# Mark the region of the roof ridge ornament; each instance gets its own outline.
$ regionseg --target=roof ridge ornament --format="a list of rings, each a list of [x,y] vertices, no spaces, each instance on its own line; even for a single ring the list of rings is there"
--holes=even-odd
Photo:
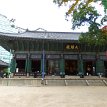
[[[34,31],[48,31],[43,28],[38,28]]]

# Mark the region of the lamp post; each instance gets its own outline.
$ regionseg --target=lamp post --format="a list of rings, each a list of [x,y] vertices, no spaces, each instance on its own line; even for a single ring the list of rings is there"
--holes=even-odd
[[[47,38],[46,33],[46,32],[45,30],[45,35],[43,39],[43,40],[42,53],[42,80],[44,80],[45,76],[45,55],[44,42],[44,38]]]
[[[42,52],[43,50],[42,55],[42,80],[44,80],[45,74],[45,65],[44,67],[45,63],[45,53],[43,48]]]

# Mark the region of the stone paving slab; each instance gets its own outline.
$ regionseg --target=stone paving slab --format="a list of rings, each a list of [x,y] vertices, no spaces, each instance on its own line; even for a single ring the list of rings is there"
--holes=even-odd
[[[100,87],[89,86],[91,87],[83,86],[77,86],[79,87],[74,86],[70,87],[72,86],[51,87],[29,87],[19,86],[21,87],[15,86],[1,86],[0,89],[0,107],[107,107],[107,87],[99,86]]]

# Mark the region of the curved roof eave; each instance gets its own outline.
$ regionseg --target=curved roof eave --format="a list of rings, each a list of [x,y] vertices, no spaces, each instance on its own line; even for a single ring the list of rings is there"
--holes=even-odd
[[[46,31],[48,32],[44,31],[25,31],[27,32],[19,33],[6,33],[0,32],[0,38],[16,39],[39,39],[54,40],[78,40],[81,33],[71,32],[50,32]]]

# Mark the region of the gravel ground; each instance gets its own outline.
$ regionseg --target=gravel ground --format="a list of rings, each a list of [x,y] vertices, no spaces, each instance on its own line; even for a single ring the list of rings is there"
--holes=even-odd
[[[107,107],[107,87],[87,86],[73,86],[67,87],[69,86],[61,87],[21,87],[5,86],[1,86],[0,89],[0,107]]]

